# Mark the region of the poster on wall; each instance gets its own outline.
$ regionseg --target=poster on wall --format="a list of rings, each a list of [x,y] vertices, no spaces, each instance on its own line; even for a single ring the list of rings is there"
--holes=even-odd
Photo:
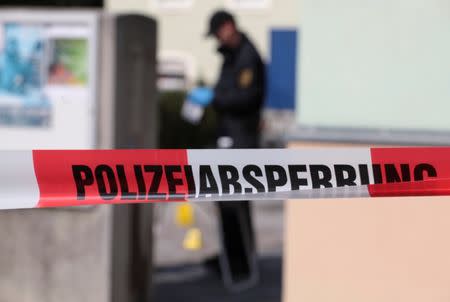
[[[16,150],[21,149],[88,149],[96,147],[96,105],[98,100],[97,75],[98,70],[97,57],[98,42],[97,37],[100,14],[95,12],[47,11],[42,10],[30,11],[5,10],[0,13],[0,136],[5,143],[0,145],[0,149]]]
[[[50,63],[48,69],[48,81],[49,85],[60,85],[83,86],[87,85],[87,40],[78,38],[57,38],[49,41],[50,55]]]
[[[50,127],[52,116],[52,107],[42,88],[44,84],[44,69],[45,65],[43,48],[45,43],[42,38],[42,27],[34,25],[25,25],[10,23],[1,25],[0,44],[0,126]]]

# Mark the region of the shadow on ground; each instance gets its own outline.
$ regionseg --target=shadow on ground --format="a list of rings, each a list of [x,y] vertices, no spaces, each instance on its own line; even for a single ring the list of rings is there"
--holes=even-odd
[[[259,260],[260,274],[260,279],[259,283],[256,287],[237,293],[232,293],[225,289],[219,275],[212,271],[207,269],[202,265],[194,265],[158,268],[154,276],[155,293],[154,302],[168,301],[173,302],[193,300],[197,302],[208,302],[212,301],[219,302],[225,301],[230,302],[277,302],[281,301],[281,291],[282,265],[280,257],[264,257]]]

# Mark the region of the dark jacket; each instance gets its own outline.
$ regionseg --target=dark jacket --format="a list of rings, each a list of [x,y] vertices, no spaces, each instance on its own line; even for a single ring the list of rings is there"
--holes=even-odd
[[[218,136],[228,136],[233,138],[233,148],[254,148],[258,147],[259,138],[260,112],[263,104],[265,91],[265,71],[264,64],[259,54],[254,46],[243,33],[239,48],[233,49],[222,47],[217,50],[224,56],[224,59],[218,82],[214,90],[215,94],[213,105],[218,115]]]

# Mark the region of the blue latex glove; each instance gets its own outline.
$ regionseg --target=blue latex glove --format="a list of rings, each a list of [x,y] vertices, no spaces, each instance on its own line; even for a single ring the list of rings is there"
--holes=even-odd
[[[198,88],[194,88],[187,96],[188,100],[189,100],[193,103],[204,107],[211,103],[214,97],[214,92],[212,89],[204,87],[200,87]]]

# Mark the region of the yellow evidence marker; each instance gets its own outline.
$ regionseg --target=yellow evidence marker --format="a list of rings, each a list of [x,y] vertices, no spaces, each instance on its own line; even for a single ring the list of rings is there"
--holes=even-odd
[[[175,219],[178,226],[186,228],[191,227],[195,223],[194,210],[191,204],[181,204],[176,206],[176,210]]]
[[[202,241],[202,234],[199,228],[190,228],[187,232],[183,241],[183,248],[187,250],[196,251],[201,249],[203,244]]]

